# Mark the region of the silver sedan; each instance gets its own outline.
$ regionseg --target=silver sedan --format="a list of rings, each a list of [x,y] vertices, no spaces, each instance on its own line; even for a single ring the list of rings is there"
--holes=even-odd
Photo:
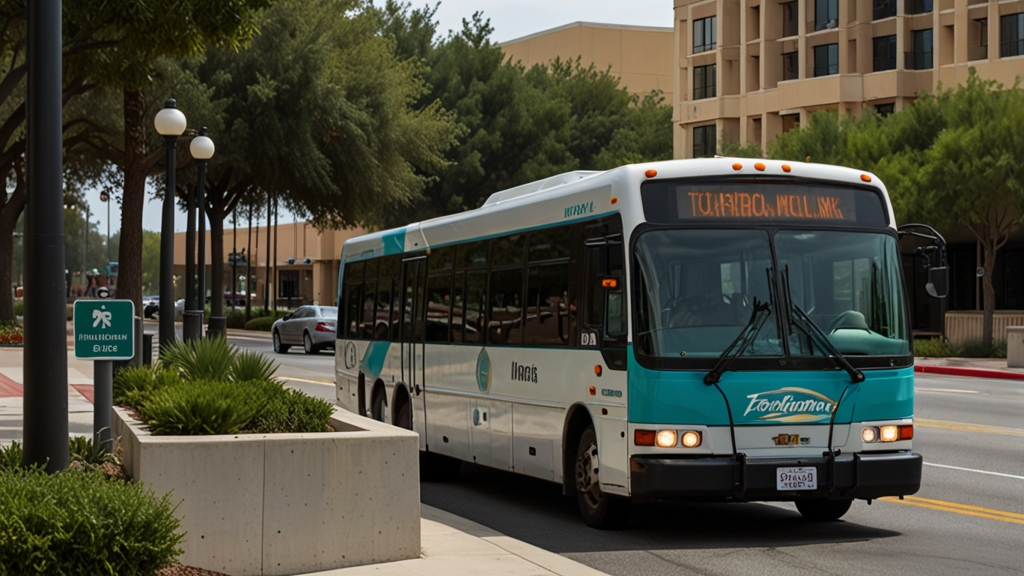
[[[277,320],[272,326],[273,346],[276,353],[287,353],[291,346],[302,346],[306,354],[318,354],[322,349],[335,347],[337,319],[337,307],[315,306],[301,306],[293,312]]]

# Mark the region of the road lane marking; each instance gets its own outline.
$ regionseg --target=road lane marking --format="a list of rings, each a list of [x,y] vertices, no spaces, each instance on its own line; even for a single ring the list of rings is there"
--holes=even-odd
[[[1024,436],[1024,429],[1020,429],[1004,427],[992,426],[978,424],[916,418],[914,421],[915,426],[922,428],[929,428],[961,431],[1019,436]]]
[[[980,392],[972,390],[952,389],[929,388],[923,387],[916,387],[914,391],[921,392],[950,393],[959,394],[979,394]]]
[[[312,383],[321,384],[327,384],[334,385],[336,382],[325,380],[315,380],[300,378],[296,377],[282,376],[283,379],[292,381],[296,381]]]
[[[1024,476],[1015,475],[1003,473],[973,469],[965,468],[961,467],[924,462],[924,465],[936,467],[977,473],[997,476],[1024,480]]]
[[[1024,515],[1006,511],[985,508],[951,502],[929,499],[913,496],[905,496],[902,501],[897,497],[885,497],[881,499],[889,502],[966,515],[1024,525]]]

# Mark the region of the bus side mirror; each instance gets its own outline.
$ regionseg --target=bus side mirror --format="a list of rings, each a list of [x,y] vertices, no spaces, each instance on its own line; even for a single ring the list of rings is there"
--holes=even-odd
[[[936,267],[929,267],[927,271],[927,282],[925,286],[926,291],[931,297],[938,298],[944,298],[948,295],[949,271],[947,266],[940,266]]]

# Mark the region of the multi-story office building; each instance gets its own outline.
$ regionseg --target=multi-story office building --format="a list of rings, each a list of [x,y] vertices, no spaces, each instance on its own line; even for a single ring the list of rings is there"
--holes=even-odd
[[[897,111],[912,102],[917,91],[954,86],[966,79],[969,67],[975,67],[981,77],[995,79],[1009,87],[1024,70],[1024,1],[976,0],[675,0],[675,157],[684,158],[712,155],[726,142],[759,144],[764,151],[776,135],[806,121],[809,114],[822,109],[858,115],[864,107],[873,107],[882,114]]]

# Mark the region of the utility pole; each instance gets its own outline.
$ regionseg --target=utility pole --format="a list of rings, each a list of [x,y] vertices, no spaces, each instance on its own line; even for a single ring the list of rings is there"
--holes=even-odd
[[[27,88],[26,102],[27,142],[26,150],[28,195],[26,211],[25,245],[24,414],[24,441],[23,464],[41,464],[50,473],[67,468],[69,459],[68,392],[65,283],[64,268],[65,256],[63,218],[62,115],[62,0],[33,0],[27,3],[27,40],[26,44]]]

